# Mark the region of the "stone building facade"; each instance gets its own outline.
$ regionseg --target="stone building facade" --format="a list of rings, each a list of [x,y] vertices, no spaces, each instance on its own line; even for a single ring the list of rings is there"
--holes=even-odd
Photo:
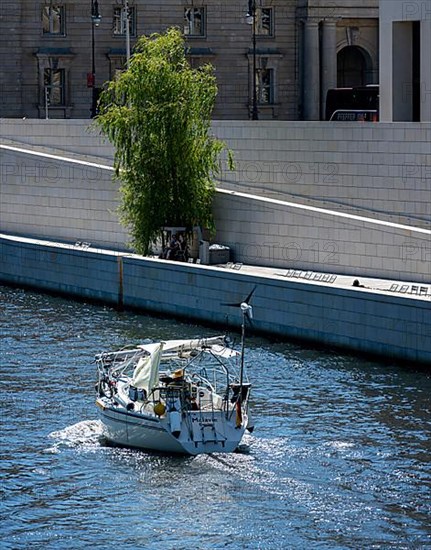
[[[130,49],[140,35],[161,32],[172,25],[184,29],[191,63],[195,66],[208,61],[214,65],[219,87],[219,94],[214,114],[217,119],[248,119],[251,112],[255,79],[259,119],[301,120],[318,120],[324,118],[325,92],[331,87],[369,84],[378,82],[378,0],[256,0],[255,25],[247,25],[248,0],[129,0]],[[92,21],[95,0],[3,0],[0,15],[0,117],[46,118],[48,109],[48,118],[90,118],[94,86],[97,90],[125,66],[127,46],[124,0],[98,0],[97,7],[101,20],[97,27]],[[257,39],[253,48],[253,28]],[[253,79],[253,60],[257,68]]]

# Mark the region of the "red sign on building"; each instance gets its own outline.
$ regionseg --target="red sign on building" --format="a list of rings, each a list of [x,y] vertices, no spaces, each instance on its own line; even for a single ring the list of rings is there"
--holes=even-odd
[[[95,81],[94,74],[92,73],[87,73],[87,87],[89,88],[93,88],[94,86]]]

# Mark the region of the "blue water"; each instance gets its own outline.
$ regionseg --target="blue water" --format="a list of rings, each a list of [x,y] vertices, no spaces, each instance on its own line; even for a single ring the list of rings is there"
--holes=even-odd
[[[66,549],[97,548],[206,549],[229,548],[272,549],[345,548],[431,549],[431,378],[429,372],[405,366],[386,365],[347,356],[252,337],[246,362],[254,385],[253,406],[256,429],[245,441],[249,452],[227,455],[188,457],[170,457],[104,446],[94,400],[95,352],[147,339],[213,335],[213,330],[133,313],[119,313],[109,308],[80,303],[0,286],[1,322],[0,345],[1,468],[0,549]]]

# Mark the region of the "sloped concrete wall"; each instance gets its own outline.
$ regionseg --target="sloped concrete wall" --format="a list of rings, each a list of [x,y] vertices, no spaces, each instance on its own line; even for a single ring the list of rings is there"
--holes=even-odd
[[[72,119],[68,120],[18,119],[2,119],[0,121],[0,138],[13,140],[19,143],[44,147],[50,147],[55,149],[83,155],[90,155],[112,160],[114,152],[113,146],[105,139],[101,135],[89,120]]]
[[[340,212],[305,206],[243,194],[219,192],[216,197],[214,209],[217,226],[217,241],[232,247],[236,261],[252,265],[283,266],[306,270],[314,270],[344,274],[355,274],[363,276],[424,282],[428,283],[431,279],[431,231],[387,222],[376,223],[374,219],[351,215],[345,215]]]
[[[230,246],[236,261],[256,265],[316,270],[428,283],[431,279],[431,230],[399,225],[327,210],[249,195],[218,191],[214,207],[217,230],[216,241]],[[0,188],[0,232],[69,242],[84,241],[99,247],[126,250],[128,238],[127,233],[119,223],[116,211],[119,203],[118,184],[112,181],[112,169],[107,165],[87,163],[12,149],[2,149],[0,144],[0,152],[2,156]]]
[[[109,166],[81,163],[45,154],[41,156],[32,151],[27,152],[0,148],[1,163],[0,168],[0,225],[1,231],[14,234],[32,236],[70,242],[83,241],[124,250],[127,246],[128,234],[119,222],[117,211],[119,203],[118,183],[112,180],[113,171]]]
[[[224,165],[220,185],[224,188],[264,195],[282,199],[315,204],[364,214],[429,228],[431,224],[431,123],[347,123],[267,121],[227,121],[213,121],[213,132],[235,152],[236,170],[230,173]],[[0,137],[34,145],[50,147],[83,155],[93,155],[112,161],[114,149],[86,120],[30,120],[0,119]]]
[[[260,194],[281,199],[314,204],[338,209],[431,228],[431,124],[417,123],[376,124],[316,122],[279,122],[254,124],[234,121],[213,122],[214,133],[221,139],[225,140],[235,153],[236,172],[223,171],[223,188]]]

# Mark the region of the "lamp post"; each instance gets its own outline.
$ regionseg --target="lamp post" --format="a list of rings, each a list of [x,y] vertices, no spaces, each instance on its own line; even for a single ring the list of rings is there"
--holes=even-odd
[[[126,47],[126,65],[128,69],[130,65],[130,13],[129,9],[128,0],[124,0],[124,5],[125,25]]]
[[[101,17],[99,11],[98,0],[91,0],[91,16],[92,38],[92,68],[91,79],[92,93],[91,116],[93,119],[96,115],[97,107],[97,94],[95,78],[96,74],[95,63],[95,27],[98,27],[101,21]]]
[[[256,0],[249,0],[248,7],[248,12],[246,18],[248,24],[252,25],[253,57],[253,68],[252,83],[253,87],[252,102],[252,109],[251,116],[252,120],[258,120],[257,95],[256,67]]]

